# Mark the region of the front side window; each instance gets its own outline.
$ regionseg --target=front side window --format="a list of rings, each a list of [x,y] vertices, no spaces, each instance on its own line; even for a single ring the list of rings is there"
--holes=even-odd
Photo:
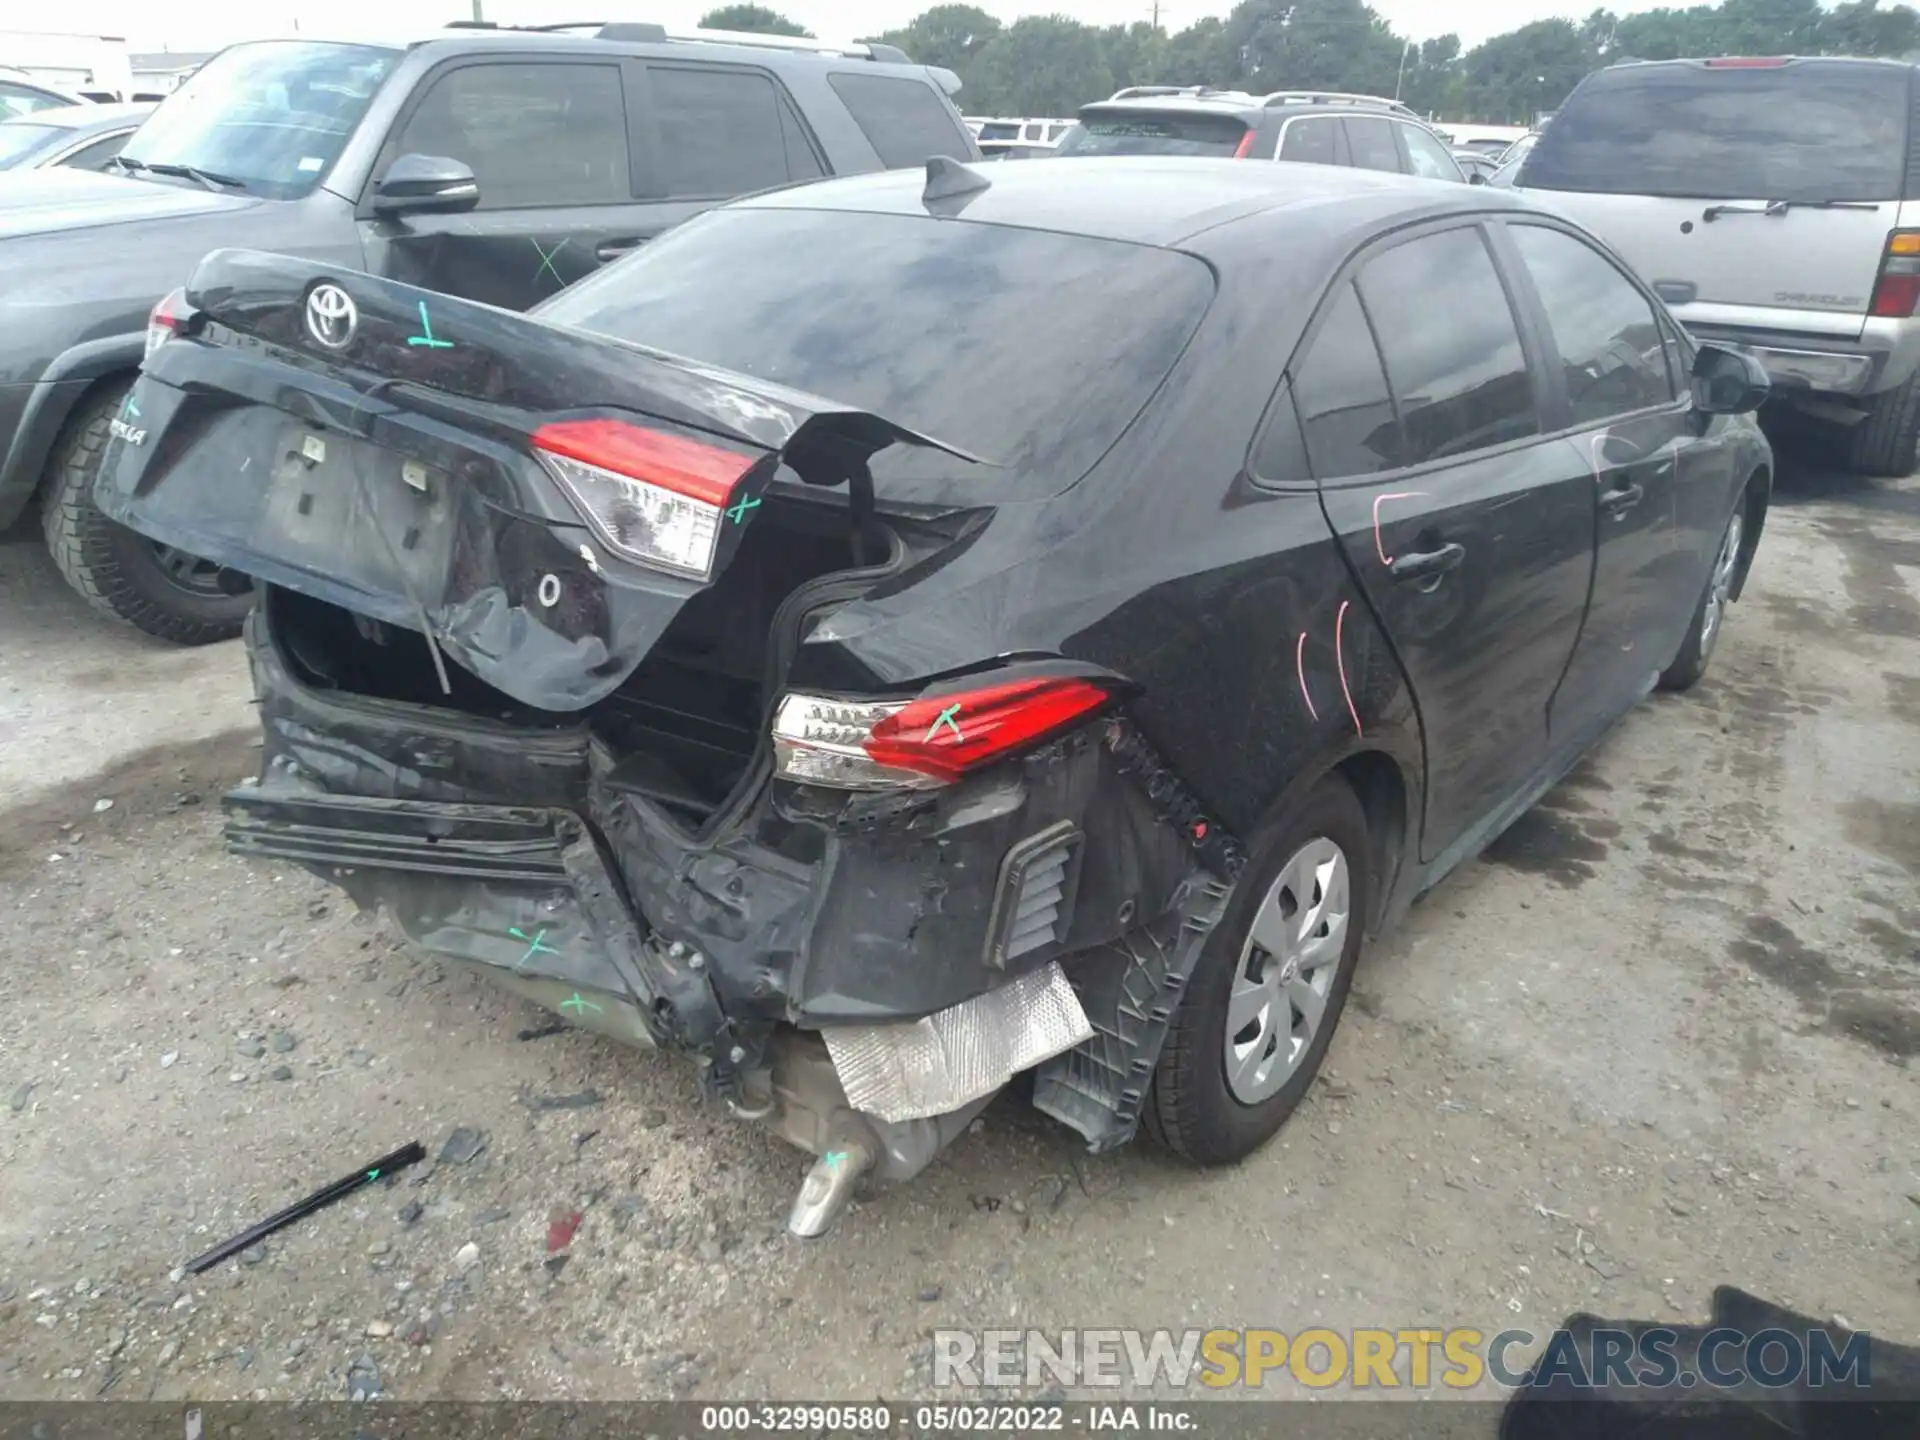
[[[1302,117],[1288,122],[1283,136],[1279,158],[1285,161],[1333,165],[1338,163],[1336,128],[1340,121],[1333,117]]]
[[[1403,170],[1394,137],[1392,123],[1384,118],[1366,117],[1349,117],[1343,121],[1354,167],[1396,173]]]
[[[1402,123],[1399,128],[1406,146],[1412,173],[1420,177],[1458,182],[1464,178],[1458,164],[1446,148],[1431,133],[1416,125]]]
[[[1535,396],[1514,317],[1491,257],[1477,228],[1465,227],[1423,236],[1390,249],[1366,263],[1357,282],[1368,313],[1378,320],[1380,344],[1390,387],[1402,417],[1402,464],[1413,465],[1455,457],[1540,433]]]
[[[129,132],[107,136],[83,147],[64,158],[59,164],[71,168],[89,170],[100,170],[125,146]]]
[[[1539,292],[1559,355],[1574,424],[1582,425],[1668,403],[1674,398],[1660,321],[1650,302],[1603,255],[1567,233],[1536,225],[1513,225],[1508,229]]]
[[[196,170],[231,188],[278,199],[300,198],[322,182],[403,52],[382,47],[277,41],[235,45],[211,59],[160,104],[127,142],[121,154],[131,167],[162,173]]]
[[[1293,367],[1293,393],[1308,456],[1315,476],[1324,480],[1377,473],[1399,465],[1400,434],[1382,363],[1367,320],[1351,283],[1343,283],[1329,302],[1324,319],[1303,358]],[[1263,445],[1259,465],[1265,478],[1288,478],[1276,473],[1284,457],[1268,455],[1269,445]]]
[[[392,155],[411,153],[459,159],[473,169],[480,191],[480,210],[613,203],[632,198],[625,110],[619,68],[609,65],[509,62],[465,65],[437,78],[388,150]]]

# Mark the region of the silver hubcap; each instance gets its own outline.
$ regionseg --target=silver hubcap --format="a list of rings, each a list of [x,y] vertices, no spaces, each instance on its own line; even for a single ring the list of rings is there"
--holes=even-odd
[[[1742,518],[1737,512],[1730,519],[1711,577],[1702,620],[1700,650],[1703,655],[1710,652],[1716,640],[1728,600],[1737,563],[1742,535]]]
[[[1235,973],[1226,1019],[1225,1069],[1229,1090],[1242,1104],[1258,1104],[1276,1093],[1294,1075],[1321,1026],[1348,932],[1351,888],[1347,858],[1337,844],[1318,837],[1300,848],[1283,866],[1257,912]]]

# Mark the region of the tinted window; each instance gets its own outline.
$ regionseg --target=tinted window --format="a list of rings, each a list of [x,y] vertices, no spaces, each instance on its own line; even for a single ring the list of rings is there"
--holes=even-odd
[[[1673,399],[1659,322],[1651,303],[1604,257],[1584,242],[1562,232],[1537,226],[1516,225],[1510,231],[1541,296],[1560,357],[1575,424],[1583,424],[1666,403]]]
[[[1399,440],[1396,419],[1380,357],[1367,321],[1351,284],[1343,284],[1331,301],[1324,320],[1292,377],[1295,402],[1314,474],[1322,480],[1378,472],[1398,465]],[[1261,463],[1272,465],[1284,464],[1284,456],[1269,454],[1269,445],[1262,444]],[[1265,478],[1291,478],[1260,469]]]
[[[1457,182],[1463,178],[1460,168],[1446,148],[1430,133],[1418,126],[1401,123],[1399,130],[1407,149],[1411,172],[1417,176]]]
[[[711,198],[742,194],[818,174],[790,175],[787,130],[797,128],[770,77],[742,70],[649,67],[648,71],[660,138],[660,163],[664,192],[668,197]]]
[[[830,85],[848,109],[887,168],[915,167],[934,154],[967,160],[971,154],[946,105],[930,85],[909,79],[836,73],[829,76]]]
[[[59,163],[65,166],[79,169],[98,170],[123,149],[129,134],[124,133],[103,138],[83,147]]]
[[[1343,120],[1354,167],[1399,173],[1402,167],[1392,131],[1392,123],[1385,118],[1347,118]]]
[[[208,60],[158,106],[129,141],[123,154],[144,164],[189,166],[238,180],[251,192],[282,199],[300,197],[321,183],[402,52],[366,46],[274,41],[236,45]]]
[[[1280,159],[1307,163],[1338,164],[1336,137],[1337,119],[1332,117],[1294,119],[1287,124],[1282,140]]]
[[[1227,116],[1191,114],[1129,114],[1085,117],[1061,140],[1055,153],[1062,155],[1158,155],[1233,156],[1248,130],[1240,120]]]
[[[1417,464],[1506,443],[1539,432],[1535,401],[1514,319],[1489,253],[1475,228],[1463,228],[1426,236],[1398,246],[1365,263],[1358,282],[1368,313],[1380,323],[1380,342],[1389,382],[1403,420],[1402,464]]]
[[[631,199],[625,108],[619,71],[615,66],[516,62],[467,65],[437,79],[389,149],[389,155],[412,153],[455,158],[472,167],[479,185],[481,210],[608,203]]]
[[[1214,293],[1211,271],[1199,260],[1173,251],[1057,233],[910,216],[755,206],[717,211],[671,231],[628,260],[595,273],[540,307],[539,318],[600,332],[856,405],[998,463],[974,466],[937,451],[895,445],[876,456],[871,467],[884,494],[945,499],[1054,493],[1085,474],[1134,418],[1178,357]]]
[[[1600,71],[1581,86],[1543,132],[1516,182],[1523,187],[1708,199],[1893,200],[1901,194],[1907,139],[1908,69],[1858,63],[1805,61],[1776,68],[1708,68],[1690,63]]]

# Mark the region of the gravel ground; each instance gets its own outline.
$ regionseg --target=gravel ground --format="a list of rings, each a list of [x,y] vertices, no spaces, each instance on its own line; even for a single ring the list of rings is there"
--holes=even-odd
[[[312,877],[228,858],[219,846],[217,796],[255,766],[239,649],[163,650],[99,621],[63,591],[26,531],[0,543],[0,954],[0,1392],[14,1398],[419,1398],[906,1397],[926,1388],[927,1333],[936,1326],[1549,1326],[1574,1310],[1699,1322],[1722,1282],[1909,1342],[1920,1330],[1920,652],[1920,484],[1863,486],[1789,474],[1749,589],[1698,692],[1647,702],[1487,857],[1450,880],[1365,961],[1321,1086],[1277,1143],[1236,1170],[1197,1174],[1142,1145],[1096,1160],[1034,1113],[1003,1102],[916,1183],[865,1197],[831,1239],[802,1247],[781,1233],[804,1157],[697,1102],[685,1065],[550,1027],[551,1017],[415,953]],[[183,1260],[313,1188],[417,1137],[430,1158],[195,1281],[177,1275]],[[548,1257],[549,1226],[583,1215],[569,1249]],[[485,1140],[470,1159],[441,1153],[460,1127]]]

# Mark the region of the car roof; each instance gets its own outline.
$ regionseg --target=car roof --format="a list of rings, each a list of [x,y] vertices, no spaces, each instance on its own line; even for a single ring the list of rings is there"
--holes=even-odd
[[[1688,67],[1706,70],[1736,72],[1752,69],[1784,69],[1803,64],[1915,69],[1915,61],[1893,57],[1844,56],[1769,56],[1765,57],[1683,57],[1654,60],[1629,60],[1610,65],[1595,73],[1663,68]]]
[[[1270,114],[1284,117],[1305,114],[1378,115],[1419,122],[1420,118],[1409,106],[1381,97],[1326,90],[1278,91],[1265,95],[1236,90],[1186,89],[1174,91],[1143,86],[1080,107],[1081,116],[1118,113],[1158,114],[1180,112],[1250,117]]]
[[[957,214],[969,221],[1045,230],[1157,246],[1175,246],[1207,230],[1256,215],[1285,216],[1287,224],[1341,235],[1403,216],[1534,208],[1524,197],[1446,182],[1344,167],[1161,156],[1039,158],[1016,166],[965,167],[989,182],[983,189],[934,203],[938,214]],[[726,208],[790,208],[926,216],[926,172],[914,168],[834,179],[749,196]]]

